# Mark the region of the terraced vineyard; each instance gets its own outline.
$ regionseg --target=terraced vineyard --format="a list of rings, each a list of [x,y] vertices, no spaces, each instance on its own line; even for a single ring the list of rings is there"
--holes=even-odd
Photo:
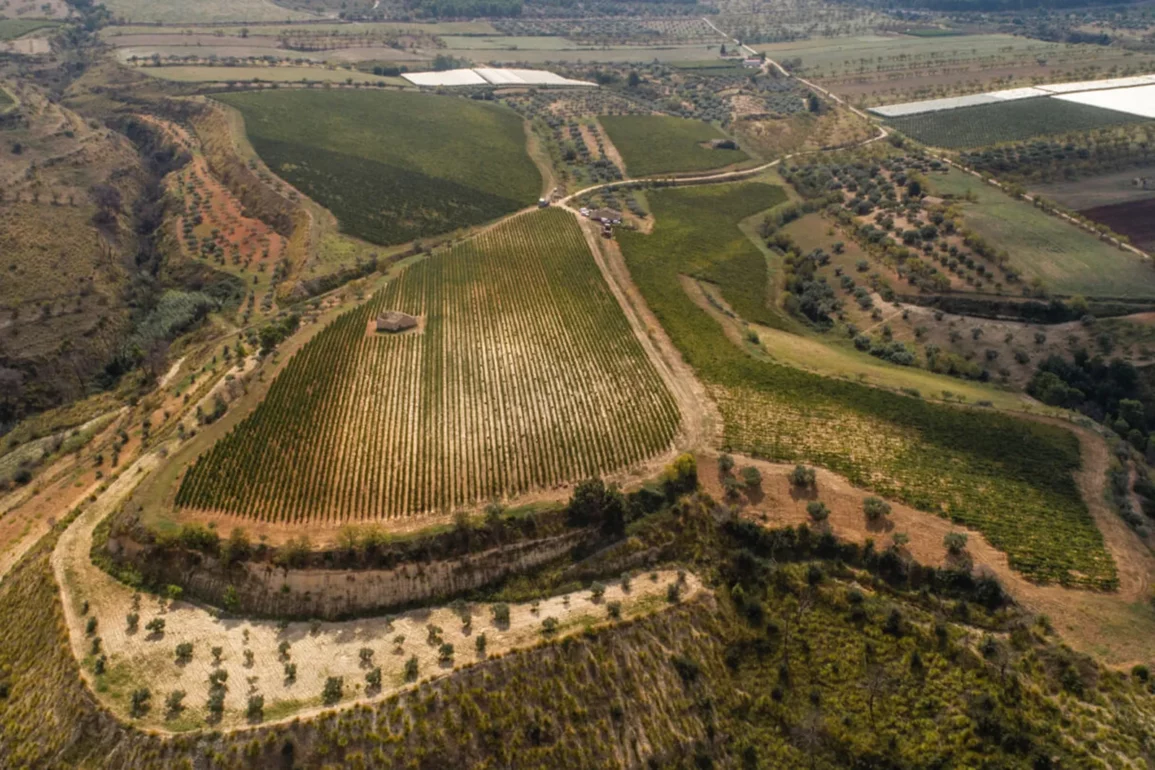
[[[766,184],[746,184],[659,190],[647,196],[656,220],[652,235],[623,231],[619,237],[631,274],[671,339],[702,378],[718,404],[724,420],[723,448],[781,461],[815,463],[845,475],[852,483],[981,530],[991,543],[1007,553],[1012,566],[1033,580],[1109,590],[1117,585],[1116,569],[1072,476],[1080,462],[1078,439],[1067,430],[979,410],[964,411],[830,377],[822,377],[754,358],[730,342],[719,325],[693,303],[678,280],[678,273],[709,277],[723,269],[722,293],[735,285],[737,266],[758,264],[761,255],[736,226],[740,220],[782,200]],[[747,285],[765,286],[765,270],[750,271]]]
[[[298,353],[276,380],[263,404],[190,467],[177,495],[178,506],[224,511],[272,521],[345,520],[415,515],[549,486],[628,466],[668,448],[679,426],[679,411],[599,274],[576,222],[564,211],[548,210],[519,216],[448,252],[412,266],[363,306],[340,317]],[[399,310],[419,317],[418,329],[389,337],[366,329],[383,310]]]

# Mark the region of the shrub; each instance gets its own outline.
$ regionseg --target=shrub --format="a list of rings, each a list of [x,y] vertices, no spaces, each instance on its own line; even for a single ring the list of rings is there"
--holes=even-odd
[[[410,682],[416,681],[418,677],[419,662],[416,656],[411,656],[406,662],[404,672],[405,681]]]
[[[175,690],[170,692],[166,699],[165,703],[166,711],[173,715],[177,714],[183,710],[183,701],[186,696],[186,692],[182,690]]]
[[[621,618],[622,604],[618,601],[614,601],[607,604],[607,610],[610,618],[616,620]]]
[[[487,638],[485,633],[480,633],[475,642],[475,647],[478,657],[482,659],[486,658]]]
[[[128,633],[133,633],[137,631],[139,624],[139,614],[134,612],[128,614],[126,617],[126,628]]]
[[[510,622],[510,609],[508,604],[504,603],[500,603],[493,605],[493,616],[495,624],[501,626],[507,626]]]
[[[263,718],[264,699],[263,695],[255,694],[248,698],[246,713],[247,718],[254,721],[257,721]]]
[[[164,619],[157,617],[147,623],[145,627],[150,633],[158,635],[163,634],[166,623]]]
[[[455,652],[454,644],[449,643],[442,643],[438,649],[439,660],[443,662],[452,662]]]
[[[366,686],[368,690],[378,690],[381,688],[382,680],[382,672],[380,667],[376,667],[366,673],[365,679],[366,681]]]
[[[223,648],[220,646],[213,646],[210,651],[213,659],[213,663],[217,665],[221,663],[223,652]]]
[[[372,661],[374,654],[373,648],[364,647],[359,650],[359,658],[362,665],[369,665]]]
[[[186,663],[192,659],[193,651],[193,644],[190,642],[184,642],[176,645],[175,652],[177,662]]]
[[[867,518],[870,522],[875,522],[890,514],[891,510],[890,504],[878,497],[870,496],[864,500],[864,511]]]
[[[284,640],[279,643],[278,648],[279,656],[283,659],[288,659],[290,656],[290,652],[291,644],[286,640]]]
[[[801,465],[797,465],[791,473],[790,478],[792,485],[803,488],[812,488],[816,486],[816,474],[813,468],[808,467]]]
[[[97,620],[95,616],[88,618],[85,628],[86,635],[91,636],[95,633],[98,624]]]
[[[556,633],[558,629],[559,623],[557,619],[553,617],[546,617],[541,624],[541,633],[546,636],[550,636]]]
[[[967,534],[960,532],[950,532],[943,538],[943,544],[951,555],[959,555],[966,549],[968,538]]]
[[[748,489],[756,489],[762,484],[762,477],[760,471],[756,468],[752,466],[746,466],[741,471],[742,480]]]
[[[814,521],[820,523],[826,521],[829,516],[829,510],[824,502],[816,501],[812,501],[807,504],[807,513]]]
[[[600,582],[596,581],[591,585],[591,597],[593,601],[600,601],[604,596],[606,589],[605,585]]]
[[[731,472],[735,464],[733,457],[729,453],[724,453],[718,457],[718,467],[720,472],[727,474]]]
[[[333,705],[341,699],[343,692],[343,677],[327,677],[322,693],[322,700],[327,705]]]
[[[130,712],[133,717],[139,717],[148,711],[148,706],[151,695],[149,688],[145,687],[141,687],[133,691],[131,695],[131,699]]]
[[[287,682],[295,682],[297,675],[297,665],[294,663],[285,663],[283,668],[284,672],[284,677]]]

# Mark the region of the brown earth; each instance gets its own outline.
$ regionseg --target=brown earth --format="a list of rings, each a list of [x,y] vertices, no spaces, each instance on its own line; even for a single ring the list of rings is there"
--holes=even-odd
[[[1155,250],[1155,197],[1142,200],[1085,209],[1079,212],[1090,219],[1106,225],[1116,233],[1127,236],[1133,245],[1145,251]]]

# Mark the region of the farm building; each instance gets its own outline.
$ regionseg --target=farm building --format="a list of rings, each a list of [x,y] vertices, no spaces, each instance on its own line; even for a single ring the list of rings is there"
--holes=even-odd
[[[417,319],[410,315],[396,311],[386,311],[377,317],[376,322],[376,330],[380,332],[396,333],[417,327]]]
[[[751,57],[743,59],[743,68],[756,69],[760,69],[763,63],[761,58]]]
[[[599,221],[605,224],[620,224],[622,221],[622,214],[615,210],[608,208],[601,208],[593,210],[589,214],[589,219]]]

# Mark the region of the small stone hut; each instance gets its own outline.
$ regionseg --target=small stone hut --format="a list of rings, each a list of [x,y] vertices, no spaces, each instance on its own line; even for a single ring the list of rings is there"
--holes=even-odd
[[[416,327],[418,323],[416,317],[397,311],[386,311],[378,316],[376,320],[376,330],[379,332],[395,333],[405,331]]]

